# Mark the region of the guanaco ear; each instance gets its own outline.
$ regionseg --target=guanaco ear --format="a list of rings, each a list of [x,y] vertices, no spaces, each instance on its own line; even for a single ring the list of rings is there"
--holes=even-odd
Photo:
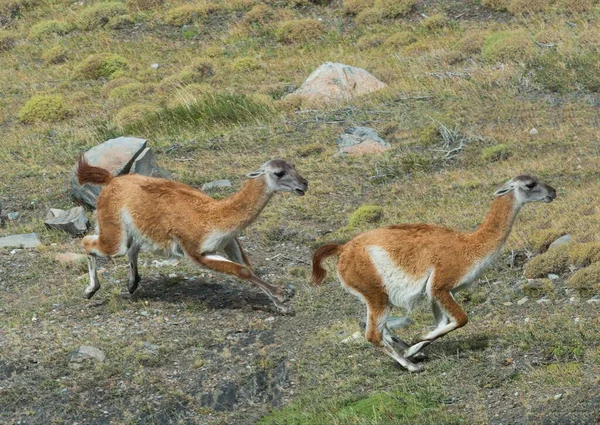
[[[513,190],[514,188],[512,184],[512,181],[509,181],[501,188],[497,190],[494,194],[496,197],[501,196]]]
[[[259,170],[248,173],[247,176],[249,178],[256,178],[260,176],[265,174],[265,171],[263,170]]]

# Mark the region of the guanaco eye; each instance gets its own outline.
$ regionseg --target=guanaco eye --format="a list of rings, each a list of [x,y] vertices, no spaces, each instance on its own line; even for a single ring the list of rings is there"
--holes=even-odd
[[[537,183],[536,182],[532,182],[525,185],[528,189],[531,189],[535,187]]]
[[[285,171],[277,171],[279,172],[275,172],[274,175],[279,178],[283,177],[285,175]]]

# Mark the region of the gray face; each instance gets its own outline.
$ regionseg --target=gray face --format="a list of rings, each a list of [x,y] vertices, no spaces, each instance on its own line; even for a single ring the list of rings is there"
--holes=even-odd
[[[556,191],[554,188],[542,182],[537,181],[535,178],[527,175],[521,175],[512,179],[496,192],[496,196],[501,196],[511,191],[514,191],[515,199],[521,203],[534,202],[538,202],[540,201],[548,203],[553,201],[557,196]]]
[[[265,176],[268,185],[272,190],[277,191],[294,192],[296,195],[303,196],[308,188],[308,181],[298,174],[293,164],[290,164],[285,161],[279,159],[275,159],[265,163],[258,171],[248,174],[249,177],[257,177],[261,175]]]

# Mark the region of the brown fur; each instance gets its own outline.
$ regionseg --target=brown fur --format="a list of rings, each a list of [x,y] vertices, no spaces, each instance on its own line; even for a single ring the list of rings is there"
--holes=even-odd
[[[363,300],[368,307],[366,338],[375,345],[384,348],[385,321],[390,309],[390,295],[368,251],[374,247],[385,252],[398,272],[394,274],[399,286],[393,287],[407,289],[426,281],[430,281],[429,294],[440,329],[430,333],[432,337],[419,339],[407,352],[409,357],[416,355],[426,344],[450,331],[463,326],[468,322],[468,317],[450,294],[462,284],[469,284],[484,267],[489,258],[499,251],[509,235],[513,222],[521,204],[516,201],[514,188],[496,197],[489,212],[480,227],[474,232],[466,233],[427,224],[405,224],[376,229],[362,233],[343,245],[327,245],[318,249],[313,255],[313,284],[321,284],[325,278],[326,272],[320,263],[326,258],[333,255],[339,255],[337,270],[343,285],[351,292]],[[546,193],[550,201],[556,197],[556,190],[540,182],[536,188],[518,190],[537,192],[540,201]],[[536,180],[528,176],[519,176],[506,184],[522,185]],[[406,360],[387,347],[386,352],[406,367]],[[419,371],[418,367],[408,362],[410,371]],[[450,320],[450,324],[444,324],[444,315]],[[399,297],[409,297],[400,290]],[[404,348],[408,347],[407,343],[401,342]],[[415,297],[421,297],[417,291]]]
[[[137,246],[149,245],[164,250],[181,249],[185,255],[199,265],[248,280],[268,294],[280,310],[286,312],[290,309],[278,303],[288,298],[285,291],[260,280],[254,273],[253,269],[237,238],[237,234],[251,223],[267,204],[276,190],[296,191],[303,195],[308,183],[296,172],[294,167],[280,160],[268,161],[259,172],[251,173],[256,177],[247,181],[240,191],[223,200],[215,200],[200,191],[181,183],[134,174],[114,177],[106,170],[91,166],[80,157],[77,172],[79,182],[105,185],[97,200],[97,216],[99,235],[86,236],[82,243],[88,255],[112,256],[128,254],[130,258],[130,293],[137,287]],[[266,180],[278,170],[284,170],[287,176],[284,190],[278,182],[274,188]],[[98,290],[99,284],[93,276],[96,265],[90,263],[91,284],[85,294],[89,298]],[[233,260],[207,256],[223,249]]]
[[[113,175],[109,171],[102,168],[90,165],[82,154],[79,158],[77,166],[76,173],[77,178],[80,185],[86,184],[90,184],[105,185],[109,183],[113,177]]]

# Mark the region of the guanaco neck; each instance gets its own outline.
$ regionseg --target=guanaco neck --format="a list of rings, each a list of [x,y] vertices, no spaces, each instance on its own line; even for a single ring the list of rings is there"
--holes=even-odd
[[[256,178],[248,180],[238,192],[227,198],[218,202],[217,206],[220,215],[223,219],[227,228],[240,230],[246,227],[255,220],[255,219],[267,204],[275,192],[269,188],[264,175]]]
[[[500,250],[506,241],[510,233],[512,226],[521,206],[516,200],[512,191],[502,196],[497,197],[492,204],[490,210],[482,223],[477,230],[469,235],[473,244],[477,247],[482,257],[491,254]]]

